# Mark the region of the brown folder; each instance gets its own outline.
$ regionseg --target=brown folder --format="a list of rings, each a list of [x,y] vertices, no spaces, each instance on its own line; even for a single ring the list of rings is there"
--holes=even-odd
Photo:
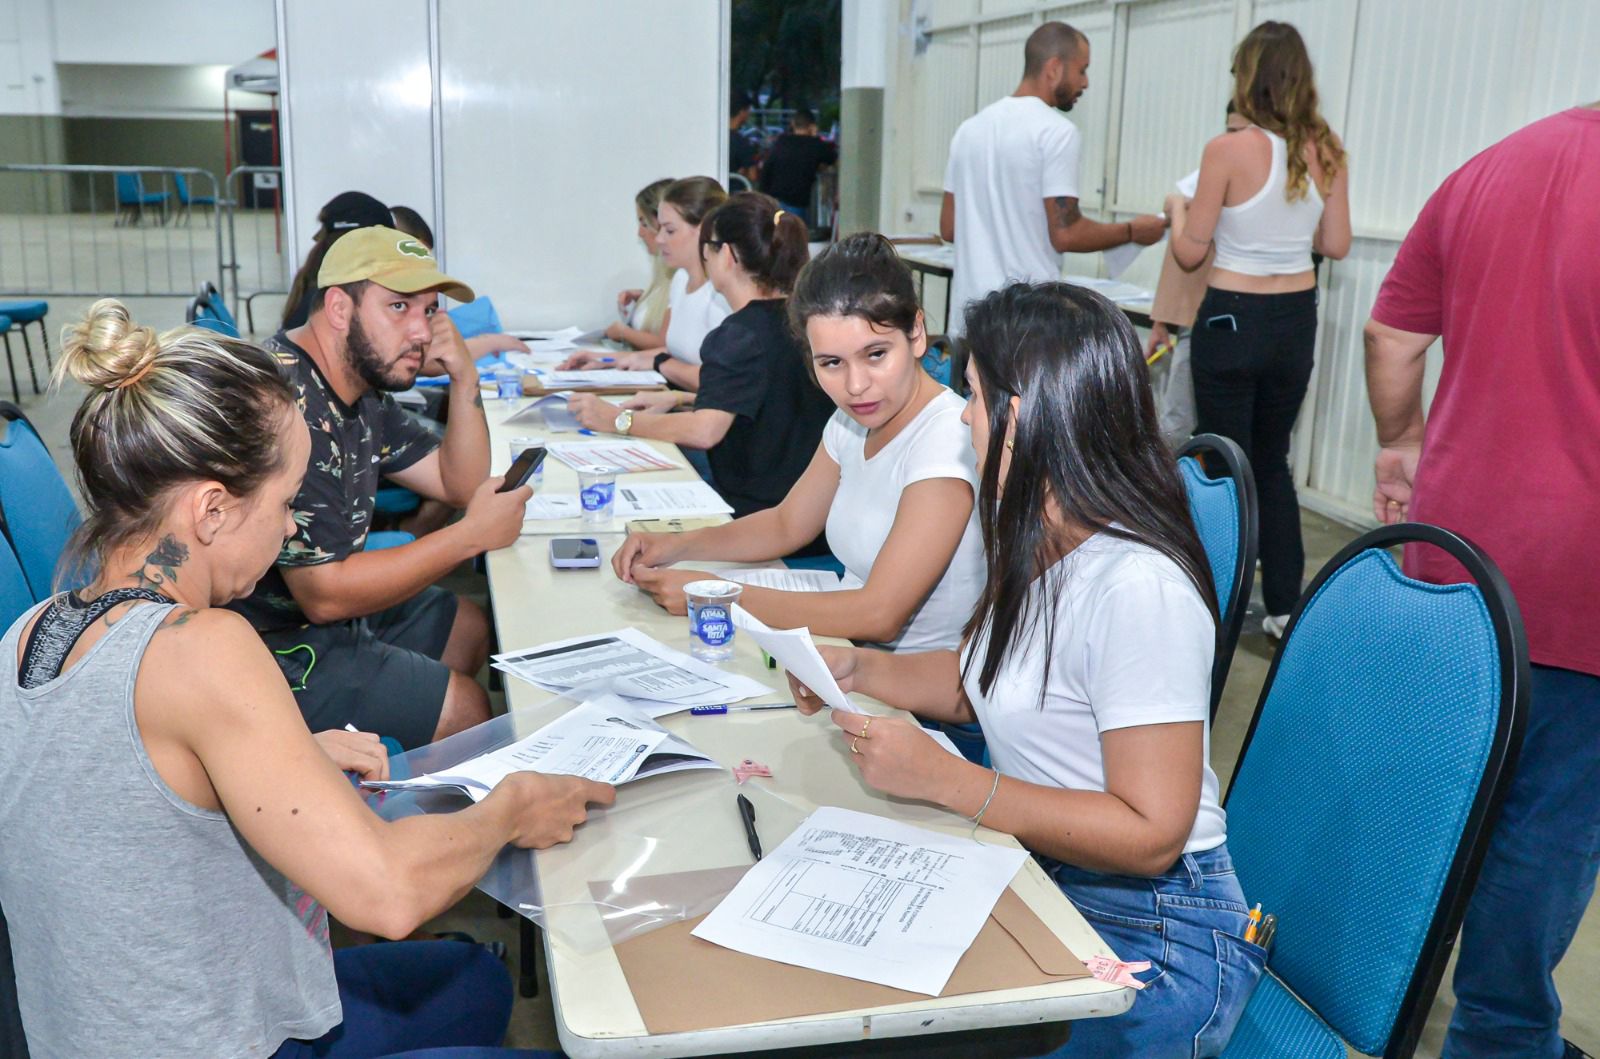
[[[704,915],[632,937],[613,946],[645,1024],[653,1035],[788,1019],[808,1015],[903,1004],[927,999],[925,995],[748,955],[691,936]],[[939,996],[949,996],[1031,986],[1089,977],[1089,972],[1013,890],[1008,887]],[[681,893],[687,876],[704,876],[706,884],[728,891],[743,871],[718,870],[636,879],[629,884],[630,897],[650,894],[657,879],[664,894]]]
[[[586,393],[600,396],[625,395],[641,392],[662,391],[668,388],[662,385],[614,386],[600,387],[563,386],[547,387],[540,384],[536,375],[524,375],[521,385],[524,396],[541,397],[559,393]]]

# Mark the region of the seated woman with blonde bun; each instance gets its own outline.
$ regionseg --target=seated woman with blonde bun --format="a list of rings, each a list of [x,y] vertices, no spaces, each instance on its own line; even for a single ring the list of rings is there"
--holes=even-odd
[[[800,478],[777,505],[723,525],[676,534],[631,534],[613,556],[614,570],[675,614],[685,611],[684,584],[716,575],[671,567],[688,559],[759,562],[789,556],[826,532],[827,544],[846,569],[846,585],[837,592],[794,592],[747,585],[740,604],[766,622],[910,651],[954,647],[982,589],[983,557],[973,507],[977,476],[973,450],[960,419],[963,401],[922,371],[919,358],[926,348],[924,324],[910,272],[883,236],[862,232],[827,248],[801,270],[788,306],[791,327],[805,339],[805,363],[816,383],[837,407]]]
[[[458,811],[384,822],[362,801],[345,773],[384,777],[388,764],[375,734],[309,731],[279,667],[246,620],[221,606],[250,592],[293,528],[291,504],[305,472],[311,442],[293,393],[270,355],[250,343],[187,327],[159,335],[132,322],[122,304],[104,299],[66,337],[58,371],[89,389],[72,425],[72,447],[87,515],[61,570],[98,570],[89,584],[29,608],[0,640],[7,670],[0,682],[0,902],[9,923],[19,1006],[31,1054],[38,1056],[184,1056],[369,1057],[447,1046],[477,1049],[452,1055],[498,1055],[512,1007],[508,974],[485,948],[456,942],[402,942],[329,950],[328,914],[357,930],[399,939],[467,894],[505,844],[539,849],[570,840],[592,803],[610,804],[613,788],[574,777],[515,773],[479,803]]]

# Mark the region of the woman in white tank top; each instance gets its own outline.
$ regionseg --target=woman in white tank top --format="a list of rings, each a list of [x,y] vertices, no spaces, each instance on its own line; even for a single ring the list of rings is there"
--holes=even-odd
[[[1320,115],[1311,64],[1302,39],[1291,24],[1268,21],[1254,28],[1234,53],[1234,107],[1252,126],[1214,139],[1207,144],[1186,226],[1171,248],[1178,265],[1193,272],[1216,247],[1207,292],[1196,315],[1191,350],[1198,432],[1217,433],[1237,441],[1250,457],[1260,504],[1260,553],[1268,635],[1279,636],[1301,591],[1304,563],[1297,498],[1288,462],[1290,436],[1310,379],[1317,322],[1314,253],[1337,260],[1345,256],[1351,244],[1347,160],[1340,142]]]

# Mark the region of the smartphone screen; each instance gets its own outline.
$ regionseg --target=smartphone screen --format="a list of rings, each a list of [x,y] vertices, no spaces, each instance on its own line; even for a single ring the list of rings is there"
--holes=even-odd
[[[506,492],[514,490],[522,486],[542,464],[546,456],[546,449],[541,446],[524,449],[513,463],[506,473],[504,482],[497,492]]]
[[[592,539],[568,538],[554,538],[550,545],[552,558],[556,560],[569,561],[582,561],[599,560],[599,551],[597,542]]]

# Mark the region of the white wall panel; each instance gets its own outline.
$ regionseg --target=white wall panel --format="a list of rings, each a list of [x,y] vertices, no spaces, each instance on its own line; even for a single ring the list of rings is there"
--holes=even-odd
[[[1198,166],[1205,142],[1222,131],[1230,88],[1227,57],[1233,45],[1234,6],[1232,0],[1154,0],[1134,5],[1129,12],[1128,41],[1115,202],[1121,208],[1145,212],[1157,212],[1174,182]]]
[[[429,218],[434,212],[432,85],[428,0],[342,0],[334,4],[311,0],[279,0],[281,40],[279,50],[291,261],[302,260],[317,227],[316,212],[333,195],[352,189],[365,191],[388,203],[410,205]]]
[[[1529,118],[1547,115],[1574,106],[1600,101],[1600,15],[1600,4],[1592,0],[1546,0],[1535,7],[1538,20],[1529,54],[1536,57],[1521,84],[1525,86],[1526,98],[1522,107],[1523,115]]]
[[[444,229],[450,270],[492,297],[507,326],[598,326],[615,317],[615,291],[644,284],[649,263],[636,238],[633,196],[645,184],[663,177],[719,174],[726,141],[725,4],[713,2],[680,5],[668,16],[655,0],[605,0],[604,4],[521,3],[517,0],[449,0],[449,17],[440,24]],[[618,26],[649,27],[648,47],[628,49],[625,61],[606,61],[616,51]]]
[[[226,0],[214,5],[198,5],[189,0],[141,0],[136,5],[117,0],[53,0],[51,6],[55,29],[55,58],[64,63],[158,64],[171,65],[240,63],[274,46],[274,0]],[[331,24],[342,24],[342,19],[330,10]],[[345,6],[343,1],[323,5],[325,9]],[[382,35],[382,27],[374,27],[375,34]]]
[[[1024,43],[1037,25],[1031,14],[998,21],[985,22],[978,28],[979,42],[976,107],[980,109],[1001,98],[1014,92],[1022,76],[1024,65]]]
[[[971,32],[963,28],[935,33],[925,54],[913,60],[914,136],[913,158],[914,186],[909,189],[913,194],[939,196],[942,191],[949,142],[960,123],[976,111],[976,56]]]
[[[1083,137],[1083,148],[1080,160],[1080,204],[1084,209],[1099,210],[1105,201],[1106,183],[1106,151],[1110,105],[1115,86],[1112,76],[1114,43],[1112,10],[1107,6],[1055,8],[1045,13],[1045,19],[1066,22],[1084,34],[1090,41],[1089,87],[1079,99],[1068,116],[1078,127]]]

